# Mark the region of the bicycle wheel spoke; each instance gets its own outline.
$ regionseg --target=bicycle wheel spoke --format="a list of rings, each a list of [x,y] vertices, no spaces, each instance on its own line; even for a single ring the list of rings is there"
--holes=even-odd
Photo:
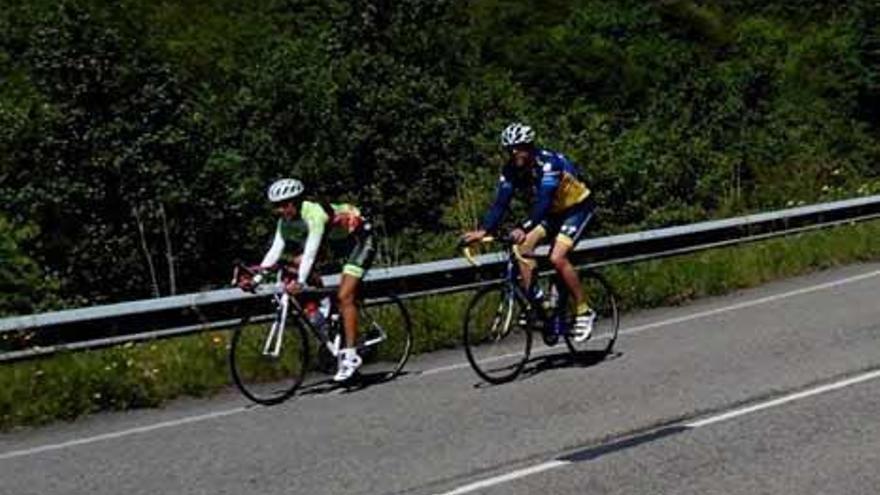
[[[619,318],[616,299],[609,283],[596,272],[588,272],[582,275],[582,286],[589,305],[597,315],[589,339],[579,342],[572,330],[574,326],[574,301],[569,301],[568,312],[569,316],[565,340],[571,352],[578,354],[582,357],[590,359],[603,357],[612,350],[618,336]]]
[[[492,383],[499,383],[513,379],[519,374],[528,357],[531,344],[531,336],[528,330],[519,325],[522,309],[510,292],[502,288],[490,287],[479,292],[475,295],[467,311],[465,319],[464,340],[467,356],[472,366],[479,376]]]
[[[304,346],[307,342],[303,333],[299,327],[288,327],[275,326],[274,323],[250,324],[245,320],[234,333],[230,346],[230,365],[234,381],[245,395],[253,401],[264,404],[273,404],[284,400],[292,395],[304,378],[308,356],[308,351]]]
[[[360,371],[362,375],[383,380],[390,379],[398,375],[402,370],[412,350],[412,331],[410,317],[403,304],[397,297],[392,297],[387,303],[368,306],[361,304],[359,308],[358,325],[359,329],[358,342],[358,351],[364,362]]]

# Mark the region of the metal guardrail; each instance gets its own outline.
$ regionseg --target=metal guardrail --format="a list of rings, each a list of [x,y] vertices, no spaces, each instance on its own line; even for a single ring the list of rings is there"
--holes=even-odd
[[[242,316],[267,312],[268,290],[255,294],[244,293],[236,289],[224,289],[191,294],[0,319],[0,350],[0,362],[27,359],[59,352],[96,348],[150,339],[183,335],[233,326]],[[880,195],[692,224],[580,241],[571,254],[572,261],[581,268],[633,262],[749,242],[844,224],[880,218]],[[391,268],[373,268],[365,278],[364,289],[368,299],[379,302],[385,294],[394,293],[405,299],[457,292],[497,282],[501,279],[506,260],[496,253],[479,256],[480,265],[474,268],[463,257]],[[324,285],[336,285],[338,276],[324,277]]]

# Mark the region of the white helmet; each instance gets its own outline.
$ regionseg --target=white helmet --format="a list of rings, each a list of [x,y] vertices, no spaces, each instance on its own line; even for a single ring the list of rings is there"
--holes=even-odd
[[[518,122],[514,122],[507,126],[503,131],[501,135],[501,144],[505,147],[509,147],[521,144],[529,144],[534,142],[535,136],[534,130],[528,126]]]
[[[300,195],[304,190],[304,186],[302,182],[296,179],[285,178],[276,181],[270,185],[267,195],[270,202],[275,203],[291,199]]]

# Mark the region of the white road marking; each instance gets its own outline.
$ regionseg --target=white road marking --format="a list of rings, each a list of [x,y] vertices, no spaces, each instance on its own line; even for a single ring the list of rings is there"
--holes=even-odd
[[[723,412],[703,419],[682,424],[686,429],[694,429],[718,423],[800,400],[837,390],[868,381],[880,378],[880,369],[868,372],[832,383],[823,385],[762,402],[749,406]],[[437,495],[458,495],[490,487],[566,465],[575,462],[555,459],[550,461],[465,485],[452,491],[444,492]]]
[[[491,478],[469,484],[448,492],[443,493],[442,495],[461,495],[482,489],[505,483],[513,480],[542,472],[569,464],[569,461],[554,460]]]
[[[782,293],[753,300],[734,304],[700,312],[641,325],[620,330],[619,335],[634,335],[649,330],[712,316],[723,313],[748,308],[818,291],[825,290],[875,277],[880,276],[880,270],[863,274]],[[468,362],[464,362],[440,367],[419,372],[419,376],[424,376],[462,369],[470,366]],[[485,363],[512,358],[522,353],[517,352],[499,356],[484,360]],[[532,354],[538,355],[545,352],[549,352],[552,348],[540,350]]]
[[[468,362],[463,362],[455,364],[439,367],[422,371],[418,373],[418,376],[426,376],[466,368],[470,366]],[[508,358],[522,353],[512,353],[508,355],[498,356],[498,357],[485,360],[487,362]]]
[[[418,373],[419,376],[426,376],[470,367],[469,363],[466,361],[460,363],[429,369]],[[481,363],[486,364],[497,361],[507,359],[521,355],[522,351],[518,352],[510,353],[482,360]],[[545,347],[531,352],[531,356],[539,356],[558,349],[554,347]]]
[[[629,328],[619,333],[629,335],[638,333],[655,328],[684,322],[732,311],[748,308],[818,291],[825,290],[879,276],[880,270],[863,274],[782,293],[701,312]]]
[[[701,427],[725,421],[756,412],[825,393],[844,388],[880,377],[880,370],[869,372],[833,383],[824,385],[811,389],[787,395],[750,406],[737,409],[696,421],[685,424],[686,427],[693,428]]]
[[[248,407],[239,407],[232,409],[224,410],[157,423],[99,435],[31,448],[0,453],[0,460],[4,460],[36,454],[49,451],[53,451],[75,446],[83,445],[126,436],[154,431],[160,429],[234,415],[247,411]]]
[[[20,457],[113,439],[146,432],[188,424],[246,412],[250,408],[242,407],[198,415],[118,431],[104,434],[26,449],[12,451],[0,454],[0,460],[10,459]],[[824,290],[868,279],[880,275],[880,269],[863,274],[778,294],[680,317],[660,321],[622,330],[621,334],[635,334],[651,329],[715,315],[725,312],[747,308],[817,291]],[[420,372],[417,376],[422,376],[457,370],[469,367],[469,362],[455,364],[431,369]],[[513,353],[506,356],[500,356],[494,359],[504,359],[517,355]],[[537,355],[549,351],[549,348],[539,350],[533,354]]]

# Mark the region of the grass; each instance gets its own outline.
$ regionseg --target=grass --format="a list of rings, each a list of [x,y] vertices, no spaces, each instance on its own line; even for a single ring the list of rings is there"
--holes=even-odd
[[[18,426],[42,424],[60,419],[72,419],[91,412],[157,406],[175,397],[211,395],[227,387],[229,382],[226,356],[229,333],[211,332],[203,334],[169,340],[127,345],[109,349],[59,355],[36,361],[2,365],[0,369],[0,431]],[[871,222],[729,248],[719,249],[680,257],[605,268],[603,272],[617,289],[622,308],[631,309],[682,304],[698,297],[723,294],[733,290],[755,286],[770,280],[794,276],[825,268],[862,261],[880,260],[880,222]],[[461,319],[471,294],[463,293],[408,302],[414,326],[416,354],[454,346],[460,341]]]
[[[700,297],[724,294],[739,289],[753,287],[772,280],[790,277],[855,262],[880,260],[880,221],[853,226],[848,226],[783,238],[737,247],[714,250],[686,256],[646,262],[627,266],[613,266],[602,270],[617,290],[623,309],[647,308],[665,305],[676,305]]]

